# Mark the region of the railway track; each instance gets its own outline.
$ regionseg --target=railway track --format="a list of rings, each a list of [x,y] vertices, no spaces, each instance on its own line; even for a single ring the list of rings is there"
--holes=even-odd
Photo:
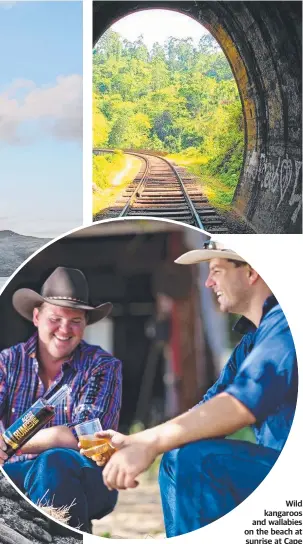
[[[229,232],[222,219],[203,194],[193,175],[187,173],[185,169],[173,165],[166,159],[152,154],[127,152],[141,159],[141,168],[134,180],[120,195],[113,206],[96,215],[95,220],[112,217],[130,217],[143,216],[170,219],[183,222],[211,232],[222,233]],[[104,150],[95,150],[95,154]]]

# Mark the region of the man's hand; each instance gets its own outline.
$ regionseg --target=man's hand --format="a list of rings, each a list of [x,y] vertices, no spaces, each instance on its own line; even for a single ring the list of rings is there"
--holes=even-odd
[[[154,447],[153,441],[149,438],[149,434],[145,431],[128,436],[119,435],[118,437],[113,436],[111,440],[112,445],[118,449],[112,456],[103,471],[103,480],[106,486],[109,490],[116,489],[136,488],[138,484],[136,477],[141,473],[148,469],[156,457],[157,453]]]
[[[115,440],[118,446],[123,444],[124,439],[124,435],[121,434],[114,431],[108,430],[110,431],[103,431],[95,433],[96,439],[102,439],[107,440],[100,444],[96,445],[85,449],[81,447],[81,442],[78,443],[78,447],[80,448],[80,453],[85,456],[92,459],[99,466],[104,466],[108,462],[110,458],[117,449],[111,443],[111,439],[115,436],[114,442]]]
[[[107,431],[95,434],[100,438],[110,437],[110,443],[116,450],[106,465],[103,471],[103,480],[108,489],[123,489],[137,486],[136,477],[150,466],[158,454],[177,448],[194,441],[220,437],[228,435],[248,425],[255,423],[256,418],[245,405],[228,393],[222,392],[198,407],[157,426],[129,436],[123,435],[114,431]]]
[[[3,439],[1,435],[0,436],[0,465],[1,467],[8,458],[7,453],[6,455],[5,451],[7,448],[7,446]]]
[[[108,443],[104,443],[104,444],[96,446],[91,447],[86,449],[81,448],[80,451],[81,454],[95,461],[98,466],[104,466],[108,462],[110,458],[116,450]],[[79,442],[78,447],[81,447],[81,444]]]
[[[103,471],[103,479],[106,486],[109,490],[133,488],[137,487],[138,483],[136,477],[147,469],[152,463],[157,455],[149,436],[146,432],[138,433],[133,435],[127,436],[117,432],[111,430],[96,433],[96,438],[110,438],[110,445],[114,450]],[[98,457],[98,452],[92,458],[100,466],[104,466],[104,456],[101,451],[101,461]],[[85,454],[85,450],[81,450],[80,453]],[[95,449],[98,450],[98,445]]]
[[[125,441],[127,437],[120,433],[110,430],[95,433],[95,437],[101,439],[107,439],[104,443],[99,445],[93,446],[87,449],[81,448],[81,444],[79,441],[78,445],[81,454],[95,461],[98,466],[104,466],[109,460],[113,454],[117,449],[121,448]]]

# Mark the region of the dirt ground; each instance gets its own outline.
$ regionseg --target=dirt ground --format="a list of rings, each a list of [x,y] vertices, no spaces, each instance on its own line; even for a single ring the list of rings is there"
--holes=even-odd
[[[151,538],[156,539],[161,538],[165,538],[165,533],[162,513],[161,502],[157,480],[157,472],[151,474],[145,473],[138,478],[140,483],[136,489],[131,489],[120,492],[117,505],[114,511],[109,515],[100,520],[93,520],[93,534],[100,536],[115,538]]]

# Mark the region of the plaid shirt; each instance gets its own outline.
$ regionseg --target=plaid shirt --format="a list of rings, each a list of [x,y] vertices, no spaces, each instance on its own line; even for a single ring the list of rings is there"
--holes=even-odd
[[[55,416],[45,427],[64,425],[71,427],[88,419],[99,418],[103,429],[117,429],[121,404],[122,380],[121,362],[98,346],[89,345],[83,339],[73,353],[62,365],[62,369],[51,386],[46,390],[38,374],[39,363],[36,357],[37,345],[37,332],[25,343],[21,343],[0,352],[0,425],[6,429],[14,422],[38,399],[43,396],[49,397],[52,391],[65,384],[71,386],[71,394],[57,407]],[[27,460],[37,456],[33,454],[25,454],[20,456],[14,456],[7,462],[13,462]]]

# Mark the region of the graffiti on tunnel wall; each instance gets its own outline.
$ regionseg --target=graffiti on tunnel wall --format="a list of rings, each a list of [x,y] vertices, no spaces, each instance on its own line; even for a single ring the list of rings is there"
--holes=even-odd
[[[302,206],[302,195],[300,189],[300,177],[302,166],[302,162],[291,158],[286,154],[284,158],[278,157],[275,161],[268,159],[264,153],[260,153],[260,158],[258,161],[258,154],[254,151],[251,156],[249,163],[249,174],[250,182],[257,181],[260,187],[266,191],[270,191],[272,194],[277,195],[278,200],[276,210],[287,197],[288,199],[288,205],[294,208],[292,212],[291,221],[295,224]],[[292,189],[290,197],[285,195],[289,195],[288,188]]]

